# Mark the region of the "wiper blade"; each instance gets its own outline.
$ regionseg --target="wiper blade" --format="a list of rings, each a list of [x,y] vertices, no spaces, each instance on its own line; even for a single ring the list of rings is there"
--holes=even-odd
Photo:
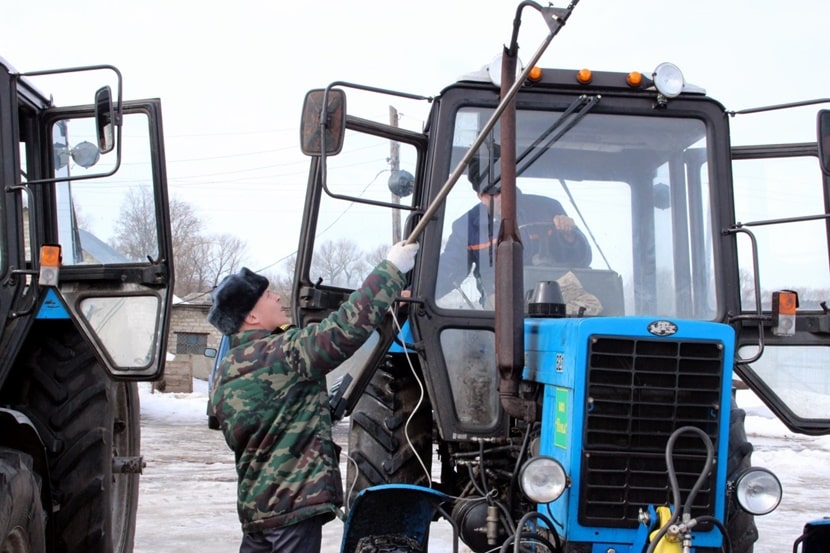
[[[579,122],[590,111],[598,104],[601,98],[599,95],[593,96],[587,96],[583,95],[573,102],[563,114],[530,145],[522,154],[517,157],[517,176],[519,176],[536,161],[556,142]],[[581,109],[574,115],[573,112],[581,105]],[[524,162],[532,153],[532,156]],[[550,136],[554,131],[558,131]]]

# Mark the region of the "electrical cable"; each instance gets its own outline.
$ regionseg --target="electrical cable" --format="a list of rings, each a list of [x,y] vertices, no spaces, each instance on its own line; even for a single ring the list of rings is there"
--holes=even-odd
[[[404,356],[412,373],[413,377],[419,386],[419,399],[412,411],[408,417],[404,426],[404,433],[407,443],[424,472],[427,481],[428,487],[432,487],[432,479],[431,475],[419,453],[412,442],[409,433],[409,425],[420,408],[425,398],[425,389],[416,371],[408,350],[404,349]],[[393,322],[398,334],[402,334],[402,329],[391,305],[388,309],[392,317]]]

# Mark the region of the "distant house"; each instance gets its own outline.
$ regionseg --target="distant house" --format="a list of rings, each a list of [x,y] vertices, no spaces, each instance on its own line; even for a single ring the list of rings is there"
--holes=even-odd
[[[175,298],[171,310],[170,333],[168,337],[168,351],[175,355],[174,361],[168,361],[163,387],[158,386],[165,391],[192,391],[192,377],[206,380],[212,367],[214,359],[206,356],[204,351],[208,348],[218,349],[221,334],[206,320],[211,303],[211,297],[208,292],[190,294],[182,298]]]

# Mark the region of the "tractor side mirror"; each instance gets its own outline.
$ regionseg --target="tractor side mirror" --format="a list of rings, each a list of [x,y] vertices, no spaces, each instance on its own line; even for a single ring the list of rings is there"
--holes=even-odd
[[[346,102],[345,91],[338,89],[316,89],[309,91],[306,95],[303,108],[301,124],[301,151],[308,156],[336,155],[340,153],[344,140],[346,117]]]
[[[109,86],[104,86],[97,91],[95,95],[95,122],[97,134],[98,150],[102,154],[112,151],[115,145],[115,117],[111,90]]]
[[[817,138],[819,154],[819,159],[822,171],[826,174],[830,176],[830,110],[820,110],[818,113],[818,123]]]

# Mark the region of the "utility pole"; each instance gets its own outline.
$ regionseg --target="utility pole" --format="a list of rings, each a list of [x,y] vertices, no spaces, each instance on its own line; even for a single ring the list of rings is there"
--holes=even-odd
[[[396,175],[400,168],[399,149],[399,143],[395,141],[390,141],[390,156],[389,160],[390,166],[390,175]],[[401,217],[399,209],[392,209],[392,244],[402,241]],[[390,105],[389,107],[390,125],[394,127],[398,126],[399,115],[395,107]],[[391,192],[391,203],[400,204],[400,197],[393,192]]]

